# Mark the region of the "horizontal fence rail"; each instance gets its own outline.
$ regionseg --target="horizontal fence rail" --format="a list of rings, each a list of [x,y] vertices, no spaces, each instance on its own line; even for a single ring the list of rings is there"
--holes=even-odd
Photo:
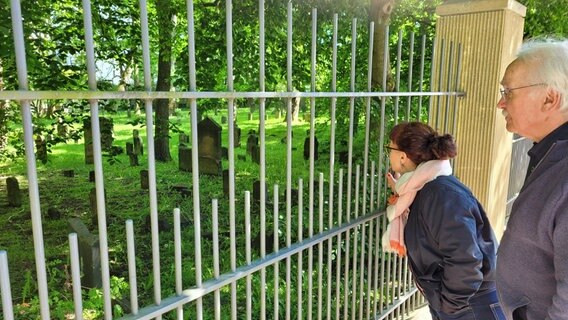
[[[100,262],[101,315],[106,319],[304,319],[402,319],[425,303],[412,282],[406,259],[383,252],[380,239],[387,225],[384,209],[388,193],[384,177],[388,166],[384,149],[389,128],[400,121],[426,121],[441,108],[457,108],[456,98],[465,96],[458,88],[461,50],[450,49],[451,62],[436,79],[448,79],[437,91],[427,84],[425,71],[428,60],[426,36],[416,43],[412,33],[404,55],[402,31],[398,33],[397,52],[389,52],[389,33],[386,29],[384,58],[392,55],[396,61],[393,92],[378,91],[372,85],[374,23],[368,26],[367,61],[357,61],[358,43],[352,40],[348,74],[338,74],[338,15],[333,15],[331,46],[320,48],[318,44],[318,11],[311,10],[310,80],[308,92],[295,92],[293,80],[293,3],[287,2],[286,92],[266,91],[264,1],[259,1],[259,91],[235,92],[233,71],[233,2],[225,1],[226,21],[227,78],[225,91],[198,91],[196,77],[194,2],[187,0],[189,91],[153,92],[147,3],[140,0],[144,91],[98,91],[90,0],[83,1],[88,89],[81,91],[58,91],[30,90],[28,85],[24,34],[19,0],[11,0],[11,6],[19,84],[18,91],[0,91],[0,99],[19,103],[22,116],[36,270],[35,279],[41,319],[53,319],[47,268],[39,186],[34,139],[32,105],[38,101],[69,100],[89,104],[95,190],[96,227]],[[140,133],[143,142],[147,184],[139,216],[123,219],[125,225],[118,227],[113,219],[117,214],[104,199],[112,197],[102,141],[104,123],[101,104],[106,100],[142,100],[144,132]],[[179,162],[190,157],[185,179],[189,186],[182,191],[190,194],[178,203],[168,202],[168,212],[164,212],[163,198],[174,177],[156,161],[157,99],[187,100],[184,118],[191,132],[184,143],[179,137]],[[74,304],[66,313],[81,320],[88,315],[85,299],[90,291],[84,284],[86,262],[79,233],[74,231],[67,237],[70,271],[68,292]],[[17,269],[9,264],[9,250],[0,250],[0,286],[4,319],[15,319],[10,279]],[[326,92],[318,91],[317,76],[318,53],[331,55],[330,89]],[[200,107],[203,99],[212,99],[224,108],[201,120]],[[244,121],[237,103],[246,98],[251,98],[258,111]],[[269,121],[268,103],[283,102],[284,120]],[[243,156],[240,123],[249,124],[252,147]],[[366,88],[357,88],[358,62],[367,66]],[[303,120],[292,119],[296,105],[301,99],[308,100]],[[211,165],[207,160],[221,153],[221,143],[227,144],[225,159],[214,158],[214,174],[201,172]],[[115,278],[127,279],[128,292],[119,297]],[[201,126],[212,123],[220,130],[212,137],[200,131]],[[359,27],[354,18],[349,38],[357,40]],[[349,91],[338,91],[337,79],[349,83]],[[444,128],[455,129],[454,118],[444,120]],[[241,156],[259,165],[253,168],[243,165]],[[387,88],[387,67],[383,67],[382,88]],[[118,244],[125,248],[120,258],[113,252]],[[201,152],[210,148],[216,149],[206,160]],[[284,137],[275,141],[272,135],[274,128]],[[303,158],[296,155],[300,145],[304,147]],[[171,229],[165,231],[164,220],[171,221]],[[141,229],[141,219],[147,222],[149,229]],[[437,104],[432,104],[432,97],[440,97]],[[256,179],[251,189],[249,175]],[[404,67],[408,79],[401,79]],[[282,150],[277,159],[272,154]]]

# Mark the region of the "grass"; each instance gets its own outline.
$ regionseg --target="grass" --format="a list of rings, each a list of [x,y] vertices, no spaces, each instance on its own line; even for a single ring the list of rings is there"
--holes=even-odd
[[[61,294],[61,301],[70,298],[68,232],[68,218],[80,218],[94,234],[97,226],[90,207],[89,194],[95,186],[88,178],[93,165],[85,165],[83,143],[70,141],[52,148],[46,164],[38,163],[37,168],[48,274],[50,293]],[[149,196],[147,191],[140,188],[139,171],[146,168],[146,148],[139,166],[131,167],[126,154],[117,155],[115,164],[103,161],[111,275],[118,285],[127,278],[125,220],[133,219],[136,238],[137,262],[141,305],[152,303],[151,244],[149,228]],[[24,314],[32,314],[35,299],[35,266],[30,209],[27,197],[26,165],[24,159],[0,164],[0,194],[5,194],[5,177],[17,176],[24,194],[24,206],[12,209],[0,198],[0,224],[4,226],[0,238],[0,249],[8,252],[14,302]],[[184,288],[194,285],[193,203],[191,198],[172,190],[173,186],[183,185],[191,188],[192,174],[177,169],[178,134],[171,134],[170,147],[173,162],[156,163],[156,175],[159,219],[171,226],[173,208],[180,207],[182,215],[184,270]],[[221,264],[221,273],[230,271],[229,250],[229,227],[229,203],[223,192],[223,182],[220,176],[200,175],[200,189],[203,265],[203,279],[213,278],[211,231],[211,199],[219,199],[219,213]],[[272,201],[273,185],[278,183],[280,204],[279,215],[280,230],[286,229],[285,202],[286,175],[285,170],[286,144],[281,141],[286,135],[286,122],[270,113],[266,123],[266,172],[268,200]],[[252,120],[248,120],[248,109],[239,109],[237,122],[242,131],[241,147],[235,149],[235,182],[237,230],[237,248],[244,248],[244,190],[252,190],[253,181],[259,178],[259,167],[246,154],[247,132],[258,129],[258,113]],[[298,178],[304,179],[305,206],[308,200],[309,162],[303,159],[303,146],[310,123],[303,121],[293,123],[293,188],[297,187]],[[170,227],[160,233],[163,298],[173,294],[173,233]],[[329,127],[325,125],[326,117],[317,117],[316,133],[320,148],[320,158],[315,164],[315,181],[321,171],[325,181],[329,175]],[[139,129],[142,141],[146,141],[146,129],[128,124],[131,119],[123,112],[111,116],[114,122],[114,145],[124,147],[127,141],[131,141],[132,129]],[[258,249],[260,220],[258,204],[253,204],[252,222],[253,260],[261,256]],[[181,130],[189,134],[188,110],[178,110],[169,120]],[[303,224],[305,238],[309,222],[306,208],[303,221],[294,220],[291,227],[295,242],[299,223]],[[268,234],[272,231],[273,207],[268,203],[266,219]],[[238,266],[247,263],[243,250],[237,250]],[[228,129],[223,124],[222,145],[228,146]],[[61,215],[57,218],[50,218],[47,214],[48,209],[56,209]],[[88,301],[101,308],[100,297],[89,297]],[[75,171],[75,177],[64,177],[61,171],[70,169]],[[221,125],[221,113],[208,115]],[[314,211],[317,215],[317,183],[315,183]],[[244,292],[246,281],[238,281],[239,292]],[[303,271],[304,287],[311,275]],[[283,248],[285,236],[281,231],[278,237]],[[258,289],[258,274],[250,278]],[[225,300],[230,298],[226,288],[221,292]],[[212,305],[211,296],[204,299],[206,306]],[[335,150],[347,149],[339,141]],[[239,156],[247,156],[247,161],[237,160]],[[314,229],[318,230],[318,220],[314,219]],[[223,160],[223,169],[228,168],[228,162]],[[57,302],[64,310],[69,305]],[[361,153],[361,148],[355,148],[355,153]],[[285,276],[280,267],[281,280]],[[361,145],[362,137],[355,140]],[[128,294],[118,292],[117,296]]]

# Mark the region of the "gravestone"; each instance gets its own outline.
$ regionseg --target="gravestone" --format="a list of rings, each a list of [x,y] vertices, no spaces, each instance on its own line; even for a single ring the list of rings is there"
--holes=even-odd
[[[70,170],[63,170],[63,176],[66,177],[74,177],[75,172],[74,171],[73,169],[68,169]]]
[[[255,180],[253,183],[253,200],[258,201],[260,201],[260,197],[261,193],[260,188],[260,182],[259,180]],[[265,201],[267,198],[268,197],[265,197]]]
[[[261,196],[260,185],[261,185],[259,180],[256,180],[253,182],[252,199],[258,202],[260,201],[260,194]],[[271,203],[271,199],[269,198],[268,187],[268,182],[265,189],[265,203],[267,204]]]
[[[247,150],[247,154],[248,154],[252,157],[253,146],[258,146],[258,142],[259,140],[254,130],[253,129],[250,133],[249,131],[249,135],[247,139],[247,147],[246,145]]]
[[[198,144],[199,166],[199,173],[201,174],[222,175],[222,168],[221,133],[222,129],[220,125],[216,123],[213,119],[207,117],[198,124]]]
[[[223,192],[225,197],[228,197],[229,193],[229,171],[228,169],[224,169],[222,174],[223,176]]]
[[[182,197],[186,198],[191,197],[191,192],[192,192],[191,188],[187,186],[182,184],[177,184],[179,185],[175,185],[171,186],[171,190],[179,193]]]
[[[130,162],[130,166],[138,166],[139,164],[138,156],[134,151],[134,144],[131,142],[126,142],[126,152],[129,157]]]
[[[297,205],[299,198],[298,200],[299,193],[298,189],[290,189],[291,199],[292,206]]]
[[[21,207],[22,205],[22,197],[21,192],[17,178],[13,177],[7,177],[6,180],[7,189],[8,205],[11,207]]]
[[[180,147],[181,145],[185,146],[189,146],[189,136],[184,133],[180,133],[179,136],[179,143]]]
[[[304,149],[303,153],[305,161],[306,160],[308,160],[310,156],[310,137],[306,137],[304,143]],[[319,157],[319,143],[316,136],[315,138],[314,136],[314,161],[317,161]]]
[[[222,158],[228,160],[228,148],[226,147],[222,147]]]
[[[137,130],[133,130],[133,153],[138,156],[139,155],[143,155],[143,142],[139,135],[139,131]]]
[[[65,123],[61,122],[58,122],[57,127],[57,134],[62,138],[66,139],[67,137],[68,131],[68,127]]]
[[[39,135],[35,138],[36,154],[37,160],[39,160],[44,164],[48,163],[47,162],[47,142],[46,140],[43,136]]]
[[[48,218],[53,219],[51,220],[56,220],[61,218],[61,214],[60,210],[54,207],[49,207],[47,211],[47,214]]]
[[[180,171],[184,171],[191,172],[192,166],[192,149],[188,147],[185,145],[180,145],[178,149],[178,167]]]
[[[148,170],[144,169],[140,171],[140,177],[141,189],[149,190],[149,181]]]
[[[101,143],[101,151],[110,151],[112,146],[113,140],[113,120],[109,118],[100,117],[99,120],[100,133]],[[86,164],[94,164],[91,124],[90,118],[88,118],[83,120],[84,141],[85,161]]]
[[[260,164],[260,146],[258,145],[253,145],[252,148],[251,154],[252,162],[259,164]]]
[[[242,133],[241,127],[240,129],[235,121],[234,126],[234,147],[236,148],[241,146],[241,131]]]
[[[68,223],[70,231],[77,234],[80,260],[81,261],[82,277],[81,284],[86,287],[91,288],[101,288],[102,286],[101,259],[100,261],[100,249],[98,237],[92,234],[81,220],[77,218],[71,218]]]
[[[89,195],[89,199],[91,214],[91,223],[94,225],[98,225],[98,216],[97,199],[96,188],[92,188]],[[105,200],[103,200],[106,204],[106,189],[104,193]],[[108,215],[107,218],[108,220]]]

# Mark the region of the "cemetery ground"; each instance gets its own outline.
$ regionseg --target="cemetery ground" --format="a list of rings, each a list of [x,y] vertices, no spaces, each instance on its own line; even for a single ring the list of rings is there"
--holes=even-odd
[[[96,207],[90,194],[95,185],[90,174],[94,168],[92,164],[85,164],[84,142],[69,140],[53,147],[45,164],[37,161],[37,167],[50,301],[53,318],[69,318],[72,308],[68,235],[70,231],[70,219],[79,219],[93,235],[97,235]],[[139,300],[141,306],[152,303],[153,288],[148,190],[141,187],[141,170],[147,169],[147,152],[145,144],[138,164],[133,166],[125,152],[111,158],[103,157],[105,198],[108,231],[110,271],[115,316],[129,312],[125,221],[131,219],[134,223]],[[0,249],[7,251],[15,308],[19,319],[33,318],[39,307],[37,295],[32,228],[28,195],[25,159],[0,163]],[[192,190],[192,173],[180,170],[178,160],[179,133],[170,131],[171,162],[156,162],[156,177],[158,205],[162,292],[164,298],[174,294],[173,210],[180,207],[182,224],[184,289],[194,285],[194,241]],[[284,118],[267,111],[266,130],[266,209],[267,251],[271,251],[275,237],[273,231],[273,185],[279,184],[279,222],[281,230],[286,228],[285,190],[286,186],[286,122]],[[200,174],[200,183],[203,271],[203,280],[213,278],[211,199],[219,199],[220,265],[221,273],[230,271],[229,250],[229,200],[224,192],[222,175]],[[244,221],[244,191],[249,190],[253,199],[253,184],[259,177],[259,166],[247,151],[247,138],[254,130],[258,136],[258,112],[250,116],[247,108],[237,111],[237,124],[241,131],[240,147],[235,147],[235,184],[237,248],[245,248]],[[293,189],[298,188],[298,177],[303,179],[304,208],[308,202],[309,160],[304,159],[304,145],[310,125],[306,118],[293,122]],[[326,118],[318,117],[315,135],[319,141],[314,178],[314,211],[317,212],[318,172],[324,173],[324,180],[329,177],[329,128]],[[139,130],[142,141],[146,142],[146,127],[132,125],[126,112],[103,115],[114,120],[114,146],[125,148],[126,143],[132,141],[132,130]],[[260,257],[260,207],[257,200],[253,200],[251,220],[252,246],[252,261]],[[85,317],[95,319],[101,316],[102,292],[94,287],[84,298]],[[9,206],[6,197],[6,180],[10,176],[18,180],[22,195],[22,205],[18,207]],[[186,134],[191,135],[188,110],[178,110],[169,120]],[[216,115],[211,112],[202,116],[209,117],[222,126],[222,147],[228,147],[228,131],[224,111]],[[291,230],[298,230],[297,209],[294,202]],[[237,250],[237,265],[246,264],[245,250]],[[336,151],[345,154],[346,143],[337,141]],[[276,235],[281,248],[286,246],[284,232]],[[308,216],[304,213],[304,238],[307,234]],[[222,299],[229,298],[229,288],[222,288]],[[258,277],[253,277],[253,288],[259,288]],[[205,308],[213,303],[211,299],[204,299]],[[222,169],[228,169],[228,162],[223,158]],[[292,232],[292,244],[297,238],[297,232]],[[314,219],[314,230],[318,230],[318,220]],[[337,154],[336,162],[343,160]],[[326,181],[325,194],[329,190]]]

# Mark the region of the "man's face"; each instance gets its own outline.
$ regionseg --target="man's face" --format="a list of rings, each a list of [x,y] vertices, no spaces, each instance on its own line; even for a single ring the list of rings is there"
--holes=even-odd
[[[513,61],[507,68],[501,84],[502,88],[505,92],[496,106],[501,109],[506,121],[506,127],[508,131],[519,134],[536,142],[539,136],[539,124],[543,122],[546,115],[542,111],[542,107],[545,101],[546,95],[546,86],[539,84],[540,82],[531,72],[531,65],[517,61]]]

